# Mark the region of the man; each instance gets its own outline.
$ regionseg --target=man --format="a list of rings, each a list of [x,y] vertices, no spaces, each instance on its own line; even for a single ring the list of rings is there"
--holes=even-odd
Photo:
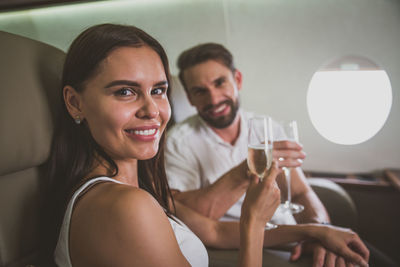
[[[185,90],[190,104],[196,108],[198,114],[189,118],[172,129],[168,135],[166,149],[166,168],[170,186],[176,199],[202,214],[212,218],[226,220],[239,219],[244,194],[248,185],[246,158],[247,154],[247,121],[251,114],[239,108],[238,92],[242,89],[242,73],[234,67],[232,54],[220,44],[206,43],[192,48],[183,52],[178,59],[179,78]],[[304,205],[304,211],[294,216],[298,223],[329,223],[329,217],[323,205],[307,183],[300,167],[305,156],[300,144],[290,141],[279,141],[274,143],[274,158],[280,159],[280,166],[292,167],[291,197],[293,202]],[[314,251],[314,262],[334,261],[345,261],[316,243],[308,243],[294,247],[291,258],[297,260],[304,250]],[[278,210],[274,218],[276,223],[289,224],[295,223],[293,217]],[[280,187],[284,194],[285,188]]]

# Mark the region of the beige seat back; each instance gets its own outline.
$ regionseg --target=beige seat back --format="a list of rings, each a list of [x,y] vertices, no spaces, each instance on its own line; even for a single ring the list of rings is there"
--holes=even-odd
[[[65,53],[58,49],[40,42],[5,32],[0,32],[0,263],[0,267],[25,266],[36,261],[38,256],[38,248],[41,238],[39,231],[39,207],[43,178],[43,166],[49,154],[54,118],[54,109],[59,99],[60,81]]]

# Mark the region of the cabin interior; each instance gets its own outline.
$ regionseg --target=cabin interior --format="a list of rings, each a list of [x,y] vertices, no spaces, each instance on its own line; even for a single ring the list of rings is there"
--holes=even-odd
[[[273,0],[133,0],[81,1],[2,0],[0,4],[0,31],[14,34],[45,43],[66,52],[72,40],[83,30],[91,25],[108,22],[134,25],[153,35],[164,47],[169,57],[171,72],[175,78],[171,93],[174,121],[179,122],[196,112],[187,101],[184,91],[176,78],[178,71],[175,60],[182,51],[197,44],[211,41],[223,44],[234,54],[236,66],[243,73],[243,89],[239,92],[242,108],[263,114],[267,114],[278,120],[297,119],[299,130],[299,137],[307,156],[302,167],[308,177],[328,179],[341,186],[351,198],[356,208],[356,221],[354,227],[361,237],[400,263],[400,141],[400,11],[400,1],[394,0],[305,0],[301,1]],[[0,266],[25,266],[17,259],[8,257],[7,230],[0,225]],[[0,186],[0,208],[4,211],[13,195],[9,188]],[[0,172],[0,181],[7,179],[10,171],[3,163]],[[8,144],[2,128],[0,132],[0,151]],[[0,73],[8,66],[2,52]],[[22,234],[14,243],[22,243],[31,236]],[[8,96],[1,82],[0,98]],[[31,204],[25,202],[24,208],[29,216]],[[3,121],[13,115],[0,112]],[[11,223],[2,214],[0,224]],[[6,162],[7,154],[1,153],[0,162]],[[356,74],[350,78],[342,79],[345,73]],[[32,243],[23,249],[32,250],[36,244]]]

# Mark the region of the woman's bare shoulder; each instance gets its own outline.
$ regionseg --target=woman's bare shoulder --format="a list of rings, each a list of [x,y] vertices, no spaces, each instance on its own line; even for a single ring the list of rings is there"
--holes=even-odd
[[[89,264],[93,265],[95,261],[108,262],[110,266],[125,266],[124,261],[128,266],[134,262],[142,266],[144,260],[149,257],[154,257],[153,252],[164,249],[154,240],[164,240],[177,250],[179,250],[172,229],[163,210],[156,200],[147,192],[141,189],[121,184],[104,183],[98,185],[85,194],[75,208],[71,222],[70,238],[71,242],[71,257],[82,261],[82,265]],[[160,251],[160,257],[169,255]],[[88,257],[87,255],[98,255]]]
[[[155,199],[146,191],[139,188],[124,184],[110,183],[97,184],[96,186],[83,195],[76,205],[74,209],[72,220],[80,218],[78,221],[85,221],[85,224],[96,224],[101,225],[104,227],[118,227],[120,230],[126,222],[130,228],[136,224],[140,224],[143,219],[148,219],[148,217],[164,217],[165,215],[161,207]]]
[[[105,207],[102,205],[105,205],[117,212],[121,212],[126,213],[128,209],[130,210],[134,210],[138,212],[145,212],[149,208],[154,208],[162,211],[161,207],[151,194],[144,190],[136,187],[124,184],[110,183],[106,183],[99,185],[99,187],[93,200],[97,203],[101,205],[101,209]]]

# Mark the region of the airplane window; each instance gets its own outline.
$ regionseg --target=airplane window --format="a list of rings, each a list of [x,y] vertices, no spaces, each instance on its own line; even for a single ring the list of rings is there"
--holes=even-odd
[[[313,125],[322,136],[333,143],[348,145],[358,144],[366,141],[373,137],[383,126],[389,114],[392,103],[392,93],[390,81],[386,71],[382,69],[369,59],[357,56],[348,56],[337,59],[326,65],[315,73],[312,78],[308,89],[307,98],[307,106],[309,115]]]

